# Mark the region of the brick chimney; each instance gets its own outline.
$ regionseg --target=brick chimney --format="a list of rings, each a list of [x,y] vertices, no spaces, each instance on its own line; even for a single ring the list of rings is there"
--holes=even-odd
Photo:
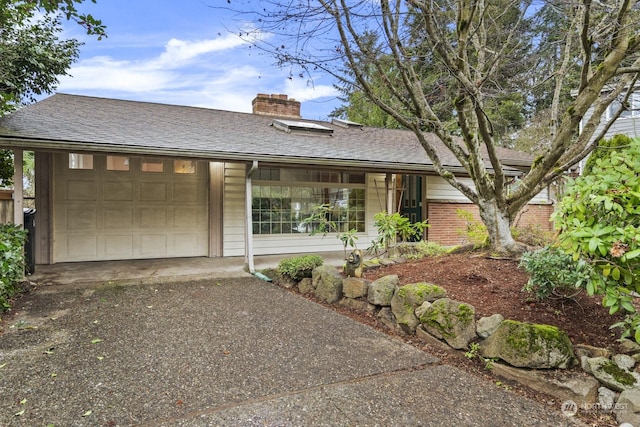
[[[252,109],[254,114],[293,118],[300,118],[300,109],[301,103],[292,98],[290,100],[286,94],[257,94],[256,98],[253,99],[252,104]]]

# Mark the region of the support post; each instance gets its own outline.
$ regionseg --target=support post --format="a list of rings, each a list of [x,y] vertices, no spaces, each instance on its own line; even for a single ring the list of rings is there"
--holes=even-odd
[[[258,161],[253,161],[251,166],[246,175],[245,188],[245,261],[251,274],[255,273],[253,246],[253,235],[252,212],[252,176],[258,168]]]
[[[23,199],[24,196],[23,191],[23,151],[18,149],[13,150],[14,162],[14,173],[13,177],[14,185],[13,199],[14,209],[14,225],[24,225],[24,217],[23,208],[24,204]]]

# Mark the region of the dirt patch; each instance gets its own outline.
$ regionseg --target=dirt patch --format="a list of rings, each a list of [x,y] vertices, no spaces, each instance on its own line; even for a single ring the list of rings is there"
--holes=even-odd
[[[610,316],[607,308],[603,307],[599,296],[589,297],[584,291],[571,299],[552,299],[544,301],[536,301],[521,290],[530,277],[523,269],[519,268],[517,260],[491,258],[484,255],[472,253],[430,257],[417,261],[369,270],[363,276],[371,281],[386,275],[397,274],[401,284],[424,282],[434,283],[446,289],[451,299],[469,303],[475,307],[477,319],[499,313],[506,318],[525,322],[554,325],[566,331],[574,344],[589,344],[595,346],[617,348],[618,331],[609,329],[610,325],[620,320],[622,315]]]
[[[617,350],[620,331],[610,329],[610,325],[620,320],[622,315],[609,315],[608,309],[602,306],[600,296],[590,297],[583,291],[571,299],[552,299],[544,301],[536,301],[522,289],[530,276],[518,266],[519,261],[510,259],[495,259],[479,253],[464,253],[431,257],[409,262],[367,270],[363,277],[371,281],[386,275],[398,275],[401,285],[419,282],[433,283],[445,288],[449,298],[473,305],[476,311],[476,319],[498,313],[509,319],[533,323],[554,325],[566,331],[574,344],[585,344]],[[494,383],[552,407],[560,408],[561,402],[554,398],[508,381],[498,381],[480,358],[467,358],[464,351],[450,352],[427,346],[414,336],[398,335],[405,341],[439,357],[445,363],[454,365],[475,373]],[[373,314],[335,305],[329,307],[359,321],[392,335],[400,334],[385,327]],[[581,413],[580,420],[588,425],[596,426],[618,426],[614,416],[606,412]],[[574,368],[574,375],[584,375],[578,368]],[[305,297],[319,302],[312,296]]]

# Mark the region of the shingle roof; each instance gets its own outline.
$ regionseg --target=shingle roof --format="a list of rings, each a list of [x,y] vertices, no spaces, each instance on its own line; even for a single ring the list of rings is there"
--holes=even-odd
[[[432,163],[411,131],[361,127],[346,128],[325,122],[299,121],[318,124],[333,129],[332,136],[313,134],[287,133],[272,126],[274,117],[202,108],[62,94],[56,94],[40,102],[23,108],[0,119],[0,146],[29,149],[106,152],[197,158],[221,161],[252,160],[303,165],[328,165],[403,172],[433,172]],[[519,166],[532,161],[528,155],[511,150],[499,149],[505,164]],[[428,138],[437,143],[443,156],[445,165],[456,168],[459,164],[433,134],[427,134]]]

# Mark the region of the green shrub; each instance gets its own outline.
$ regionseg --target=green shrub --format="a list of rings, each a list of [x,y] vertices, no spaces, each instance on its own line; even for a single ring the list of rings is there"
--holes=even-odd
[[[555,233],[547,230],[544,230],[540,224],[530,225],[523,226],[516,226],[511,228],[512,235],[516,241],[523,243],[529,246],[540,247],[548,246],[554,243],[555,239]]]
[[[23,278],[25,263],[24,245],[26,240],[27,232],[20,227],[8,224],[0,224],[0,311],[10,309],[9,300],[18,290],[17,284]]]
[[[486,227],[482,221],[475,219],[472,213],[463,209],[457,209],[456,212],[457,217],[466,221],[466,228],[457,230],[459,235],[465,237],[468,242],[472,243],[475,249],[479,249],[488,246],[489,242],[489,236]]]
[[[420,258],[428,256],[433,256],[440,255],[446,253],[448,249],[436,242],[430,241],[421,240],[415,244],[415,248]]]
[[[568,182],[565,194],[554,215],[556,226],[560,231],[559,241],[563,249],[575,259],[585,259],[593,266],[591,276],[585,287],[589,295],[603,294],[603,304],[613,314],[622,309],[628,313],[627,320],[615,325],[623,328],[622,337],[632,336],[640,343],[640,315],[633,303],[634,297],[640,290],[640,140],[634,138],[628,146],[608,149],[595,160],[589,173]]]
[[[522,290],[534,296],[539,300],[556,297],[567,298],[573,297],[590,278],[590,265],[583,260],[574,261],[572,256],[558,248],[549,246],[540,250],[523,254],[520,264],[531,276]]]
[[[305,255],[301,256],[298,256],[282,259],[278,265],[278,270],[281,275],[286,276],[294,280],[298,281],[306,277],[310,277],[314,268],[322,265],[323,261],[322,257],[315,255]]]

